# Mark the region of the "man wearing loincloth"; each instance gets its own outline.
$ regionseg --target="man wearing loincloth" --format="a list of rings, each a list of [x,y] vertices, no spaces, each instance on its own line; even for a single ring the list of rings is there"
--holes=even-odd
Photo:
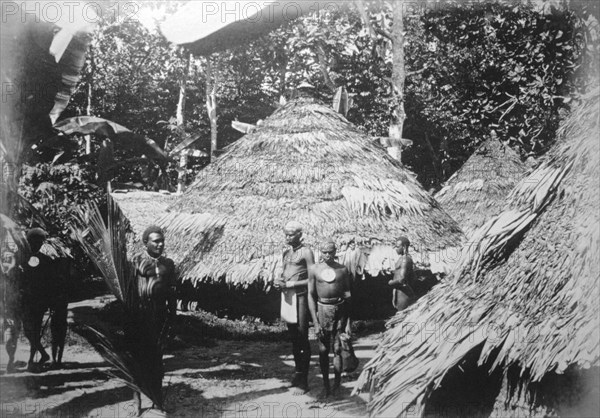
[[[295,373],[290,386],[299,388],[303,392],[308,391],[308,375],[311,353],[309,341],[309,321],[310,317],[308,305],[308,270],[314,263],[314,256],[311,249],[303,245],[302,240],[303,229],[299,222],[291,221],[284,228],[286,243],[292,247],[283,253],[283,272],[281,278],[275,281],[274,286],[282,290],[282,319],[286,321],[288,330],[292,343],[292,347],[295,366]]]
[[[176,295],[175,291],[177,274],[173,260],[163,256],[165,239],[164,233],[160,227],[154,225],[147,228],[142,235],[142,240],[145,246],[145,251],[132,259],[135,271],[133,299],[131,303],[137,308],[133,311],[137,318],[130,318],[126,326],[126,337],[129,341],[130,346],[139,345],[139,340],[149,339],[149,344],[156,344],[160,347],[166,339],[170,324],[174,321],[176,314]],[[149,336],[143,335],[137,325],[141,321],[150,325]],[[134,399],[137,403],[138,414],[141,410],[141,395],[134,391]],[[159,366],[161,371],[155,383],[160,388],[162,381],[162,357]]]
[[[399,311],[403,310],[411,304],[415,299],[415,294],[413,289],[414,275],[414,270],[412,257],[408,254],[410,243],[409,238],[402,236],[397,239],[395,246],[397,252],[400,256],[395,265],[394,276],[388,283],[393,289],[393,306]]]
[[[11,373],[15,371],[14,359],[18,340],[21,329],[21,290],[19,287],[19,269],[16,259],[17,255],[11,251],[5,250],[2,255],[1,272],[3,291],[2,297],[3,307],[3,322],[5,349],[8,355],[8,360],[6,368],[6,373]]]
[[[351,279],[347,268],[335,261],[336,247],[334,241],[328,240],[321,244],[322,262],[315,265],[309,270],[308,290],[309,294],[309,308],[312,316],[316,334],[319,339],[319,361],[324,383],[324,390],[323,394],[326,398],[331,394],[338,395],[340,390],[342,369],[342,363],[340,335],[345,332],[350,335],[351,331],[349,318],[351,295]],[[334,371],[334,384],[331,390],[329,380],[329,353],[332,346],[334,357],[333,361]]]

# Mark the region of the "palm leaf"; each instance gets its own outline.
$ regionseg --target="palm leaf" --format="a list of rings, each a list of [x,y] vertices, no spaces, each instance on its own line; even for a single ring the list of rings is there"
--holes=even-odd
[[[109,375],[121,380],[130,388],[147,396],[157,407],[162,409],[163,405],[162,382],[162,347],[150,344],[140,351],[140,345],[125,347],[119,347],[114,341],[116,337],[110,337],[92,326],[84,325],[83,327],[76,329],[78,334],[84,337],[94,348],[116,371],[107,371]]]

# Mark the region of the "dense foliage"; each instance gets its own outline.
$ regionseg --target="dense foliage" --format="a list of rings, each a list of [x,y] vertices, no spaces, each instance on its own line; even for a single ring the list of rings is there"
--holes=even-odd
[[[136,20],[102,21],[91,45],[81,83],[63,117],[88,114],[110,119],[152,139],[169,152],[188,135],[200,137],[191,147],[210,152],[210,127],[205,102],[208,58],[214,68],[217,81],[218,148],[223,148],[243,135],[230,127],[233,119],[253,124],[271,114],[283,95],[288,97],[301,82],[311,82],[320,99],[330,104],[336,87],[345,85],[353,100],[347,117],[373,136],[386,136],[394,103],[391,84],[393,46],[389,38],[392,12],[382,3],[374,3],[363,17],[356,9],[323,11],[288,23],[257,41],[207,57],[192,57],[190,66],[184,49],[169,44],[158,32],[149,29]],[[561,115],[578,96],[587,90],[589,67],[597,64],[597,27],[590,26],[590,14],[567,11],[541,14],[524,5],[510,6],[495,4],[422,10],[404,15],[406,68],[404,136],[414,142],[401,156],[426,188],[437,188],[462,164],[493,129],[501,140],[508,142],[524,156],[541,156],[551,143]],[[68,216],[68,207],[96,193],[94,163],[101,139],[94,137],[91,156],[51,164],[49,157],[22,177],[22,191],[53,220],[59,235]],[[159,170],[153,163],[134,161],[115,170],[117,182],[137,183],[143,187],[176,187],[176,160],[162,174],[163,183],[158,182]],[[186,81],[185,125],[176,126],[175,116],[182,79]],[[205,159],[190,159],[191,176],[209,162]],[[115,158],[120,161],[131,159],[130,152],[115,148]],[[78,153],[83,154],[83,144],[80,140]]]

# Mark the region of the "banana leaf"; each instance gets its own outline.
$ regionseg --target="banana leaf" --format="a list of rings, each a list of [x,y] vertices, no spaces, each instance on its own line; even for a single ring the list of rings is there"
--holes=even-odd
[[[129,129],[121,125],[109,120],[97,117],[89,116],[79,116],[65,119],[56,123],[53,127],[67,135],[78,134],[84,135],[93,134],[109,138],[117,145],[130,149],[140,154],[145,154],[150,158],[162,161],[167,161],[169,156],[151,139],[133,132]]]
[[[23,149],[32,145],[38,138],[52,136],[52,124],[66,107],[79,79],[96,21],[93,10],[87,18],[80,13],[74,13],[71,19],[63,19],[58,22],[47,22],[41,8],[28,8],[25,20],[24,2],[3,2],[3,19],[0,38],[2,52],[1,69],[1,80],[5,91],[3,103],[0,107],[0,144],[8,162],[20,163]],[[60,16],[70,16],[66,8]]]

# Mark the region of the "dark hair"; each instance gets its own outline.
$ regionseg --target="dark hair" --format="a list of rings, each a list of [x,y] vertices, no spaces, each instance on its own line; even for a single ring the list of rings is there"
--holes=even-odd
[[[36,227],[29,230],[26,235],[26,238],[28,241],[36,237],[44,239],[46,239],[47,235],[46,231],[41,228]]]
[[[142,240],[144,244],[147,243],[150,234],[154,233],[158,233],[164,237],[164,231],[158,226],[156,225],[152,225],[147,228],[144,231],[142,235]]]
[[[398,241],[402,243],[402,245],[410,246],[410,240],[405,236],[401,236],[397,238],[397,242]]]

